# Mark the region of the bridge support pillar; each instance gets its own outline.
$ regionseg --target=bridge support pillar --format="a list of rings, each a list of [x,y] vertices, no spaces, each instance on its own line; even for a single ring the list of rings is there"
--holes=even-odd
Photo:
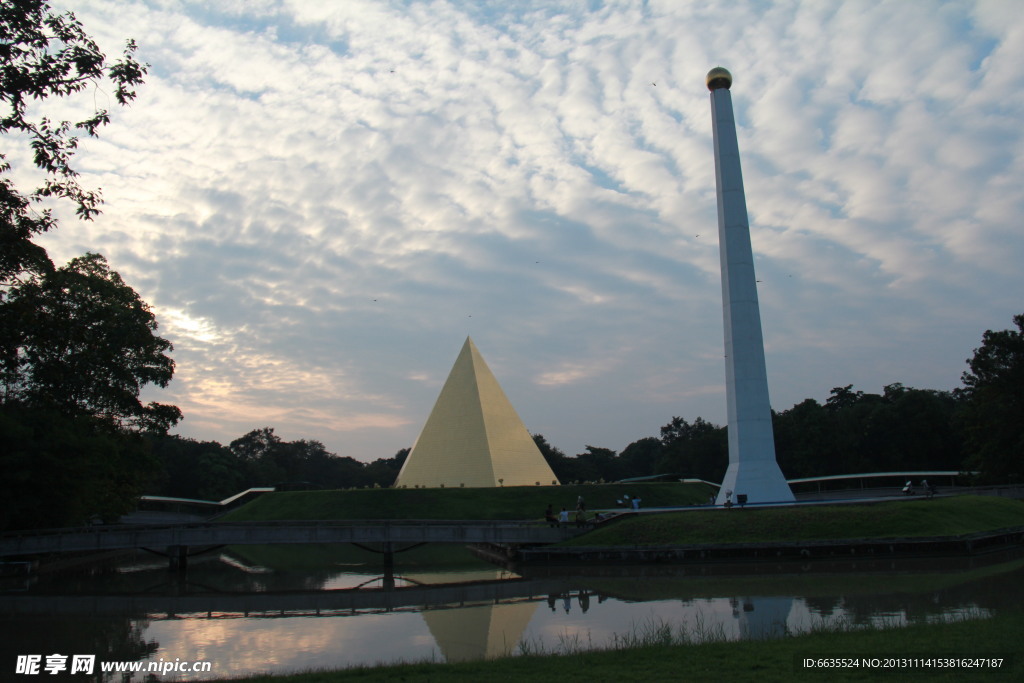
[[[176,545],[167,547],[167,556],[169,560],[169,570],[173,572],[182,572],[187,569],[188,559],[188,546],[184,545]]]
[[[386,590],[392,590],[395,588],[394,567],[394,554],[392,542],[389,541],[382,543],[382,549],[384,565],[383,588]]]

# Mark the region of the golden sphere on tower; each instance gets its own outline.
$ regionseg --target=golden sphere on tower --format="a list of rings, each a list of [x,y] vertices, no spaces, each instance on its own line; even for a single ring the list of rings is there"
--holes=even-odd
[[[706,84],[709,90],[715,90],[721,88],[729,89],[732,83],[732,77],[730,72],[726,69],[722,67],[715,67],[709,71],[706,77]]]

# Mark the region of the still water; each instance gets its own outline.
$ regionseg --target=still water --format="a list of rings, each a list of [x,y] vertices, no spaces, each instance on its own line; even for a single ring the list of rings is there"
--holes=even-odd
[[[0,623],[5,681],[21,654],[95,654],[97,661],[210,662],[211,673],[166,675],[158,680],[198,680],[260,672],[289,672],[403,661],[459,661],[538,651],[552,652],[603,647],[664,625],[693,639],[775,637],[824,625],[901,624],[990,615],[1004,609],[1024,610],[1024,561],[1020,554],[939,560],[677,566],[500,568],[474,557],[464,548],[430,546],[398,555],[392,572],[379,565],[379,556],[348,546],[251,546],[224,549],[194,558],[185,574],[171,574],[162,559],[141,553],[121,557],[102,566],[0,583]],[[122,675],[69,675],[48,680],[122,680]]]

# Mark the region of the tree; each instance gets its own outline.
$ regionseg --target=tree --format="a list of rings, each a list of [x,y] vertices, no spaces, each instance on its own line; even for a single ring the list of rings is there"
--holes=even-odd
[[[963,417],[967,434],[967,444],[972,454],[968,464],[970,468],[978,471],[980,480],[989,483],[1024,482],[1024,314],[1012,317],[1017,330],[987,331],[983,334],[981,347],[975,349],[973,357],[967,361],[969,369],[962,374],[963,389],[957,393],[964,399]]]
[[[0,307],[0,367],[3,373],[3,401],[53,408],[67,415],[90,415],[132,431],[165,431],[182,419],[178,407],[152,402],[143,406],[138,396],[147,383],[166,388],[173,374],[175,362],[165,353],[173,348],[170,342],[156,335],[157,323],[149,307],[97,253],[76,258],[44,278],[35,278],[10,288]]]
[[[368,471],[369,467],[350,457],[342,457],[328,451],[321,442],[312,440],[284,441],[274,433],[273,428],[265,427],[250,432],[230,443],[230,449],[239,463],[243,464],[249,473],[248,486],[259,486],[309,484],[322,488],[344,488],[375,483],[389,487],[397,474],[396,463],[402,451],[394,459],[374,461],[372,471]],[[383,468],[389,468],[387,473],[382,473]]]
[[[830,411],[835,412],[852,406],[858,402],[863,396],[863,392],[852,390],[853,384],[842,387],[836,387],[831,390],[830,396],[826,401],[826,406]]]
[[[0,529],[31,528],[77,525],[93,520],[113,521],[133,508],[136,500],[150,484],[157,465],[141,435],[126,433],[90,416],[65,414],[51,408],[7,403],[0,405],[0,489]]]
[[[722,481],[728,464],[728,440],[726,428],[717,426],[698,417],[691,423],[681,417],[673,417],[671,422],[661,428],[662,455],[657,467],[658,473],[678,473],[688,477],[705,479],[709,481]]]
[[[411,448],[402,448],[391,458],[380,458],[364,465],[362,474],[365,485],[376,485],[384,488],[393,486],[410,452]]]
[[[772,412],[777,462],[787,478],[799,478],[844,473],[834,470],[835,460],[834,454],[835,444],[833,429],[834,413],[810,397],[782,413]]]
[[[122,58],[108,65],[106,58],[72,13],[55,14],[45,0],[7,0],[0,4],[0,134],[14,133],[16,139],[28,141],[34,165],[44,173],[41,183],[33,189],[21,191],[8,176],[13,162],[0,153],[0,284],[12,284],[24,274],[42,274],[54,269],[44,249],[31,241],[34,236],[52,229],[57,224],[50,207],[38,212],[32,208],[48,198],[66,199],[74,204],[77,215],[83,219],[92,219],[99,211],[100,193],[81,188],[70,162],[78,146],[77,133],[95,137],[99,128],[110,122],[107,109],[94,109],[76,124],[66,120],[55,122],[44,116],[33,118],[28,105],[51,97],[64,98],[109,83],[113,88],[114,101],[123,106],[132,101],[148,67],[134,59],[135,41],[128,40]],[[87,100],[91,103],[110,98],[102,92]]]
[[[6,142],[0,161],[0,413],[4,504],[10,512],[3,524],[81,523],[86,516],[112,518],[129,508],[155,465],[138,431],[164,431],[182,417],[176,406],[139,402],[139,391],[149,383],[165,387],[173,372],[169,342],[155,335],[156,322],[148,307],[97,254],[88,254],[57,270],[35,237],[56,227],[53,202],[68,201],[82,220],[97,216],[102,199],[99,192],[83,188],[71,163],[81,135],[94,136],[111,118],[97,103],[129,104],[148,67],[134,59],[135,42],[128,40],[123,56],[111,64],[72,13],[55,13],[45,0],[7,0],[0,4],[0,133]],[[43,112],[43,103],[57,99],[61,111],[73,111],[83,103],[87,109],[77,122],[50,119]],[[12,176],[30,187],[18,187]]]
[[[662,454],[662,442],[654,437],[644,437],[627,445],[619,455],[626,473],[625,477],[635,477],[650,476],[654,474],[656,465]]]
[[[625,477],[625,470],[615,451],[607,448],[585,445],[585,453],[580,453],[575,456],[575,475],[572,480],[593,481],[615,481]]]
[[[853,391],[852,385],[834,388],[824,406],[811,399],[806,399],[789,410],[773,414],[773,425],[778,462],[787,478],[795,478],[884,471],[942,469],[957,469],[962,461],[962,438],[956,424],[957,401],[950,393],[910,388],[898,383],[885,386],[883,395]]]
[[[145,492],[157,495],[208,500],[222,500],[247,488],[251,479],[250,468],[226,447],[215,441],[203,442],[174,435],[158,435],[148,434],[147,441],[162,470],[151,488]]]
[[[560,482],[565,483],[585,479],[580,470],[577,459],[567,457],[564,452],[550,444],[542,434],[533,434],[532,437],[540,452],[551,469]]]

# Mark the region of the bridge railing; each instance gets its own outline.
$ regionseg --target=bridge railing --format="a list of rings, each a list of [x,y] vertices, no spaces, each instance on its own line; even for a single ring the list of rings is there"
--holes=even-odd
[[[542,520],[447,520],[397,519],[340,519],[338,520],[256,520],[234,521],[203,521],[180,523],[150,524],[108,524],[36,529],[12,530],[0,532],[0,539],[9,538],[36,537],[72,533],[92,533],[99,534],[131,531],[220,528],[231,527],[241,528],[248,527],[320,527],[359,526],[450,526],[455,525],[481,527],[543,527],[549,524]]]
[[[342,543],[431,543],[550,543],[569,538],[585,530],[572,527],[549,528],[547,524],[533,520],[276,520],[272,521],[216,522],[196,522],[181,524],[139,525],[117,525],[11,532],[0,535],[0,556],[138,547],[148,548],[248,544]]]

